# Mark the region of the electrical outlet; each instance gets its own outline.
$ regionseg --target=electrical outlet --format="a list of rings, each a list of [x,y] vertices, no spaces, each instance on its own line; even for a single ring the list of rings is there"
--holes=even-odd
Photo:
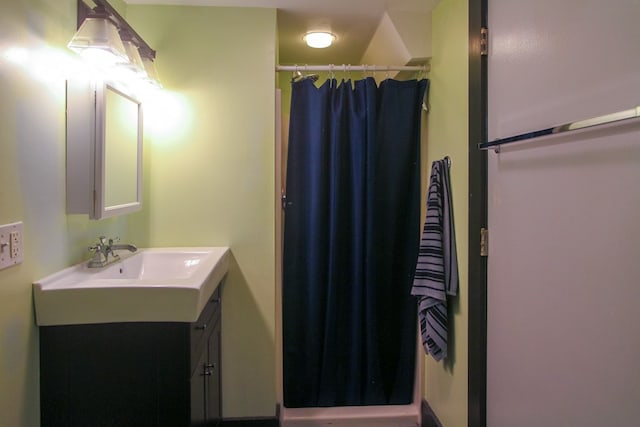
[[[10,233],[10,242],[9,240],[10,248],[10,258],[18,258],[21,251],[20,237],[21,237],[19,232],[15,231],[11,232]]]
[[[0,270],[23,262],[23,253],[22,222],[16,222],[18,223],[9,224],[0,226]]]

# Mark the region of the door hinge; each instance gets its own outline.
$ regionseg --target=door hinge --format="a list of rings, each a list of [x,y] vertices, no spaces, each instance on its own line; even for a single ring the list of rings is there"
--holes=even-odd
[[[484,257],[488,256],[488,229],[487,229],[483,227],[480,231],[480,256]]]
[[[480,33],[480,52],[481,56],[487,56],[488,54],[488,28],[486,27],[482,27]]]

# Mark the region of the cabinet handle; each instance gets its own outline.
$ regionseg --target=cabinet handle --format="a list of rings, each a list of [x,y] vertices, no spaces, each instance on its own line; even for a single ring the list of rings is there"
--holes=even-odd
[[[215,363],[205,363],[203,366],[203,373],[200,375],[205,376],[209,376],[213,375],[213,371],[212,370],[216,367]]]
[[[214,303],[218,303],[220,302],[220,298],[214,298],[216,299],[212,299],[210,302]]]
[[[207,326],[207,324],[205,323],[202,325],[196,326],[195,329],[200,330],[206,330]]]
[[[213,371],[216,367],[216,364],[214,363],[206,363],[204,364],[203,365],[203,373],[200,375],[205,376],[209,376],[213,375]]]

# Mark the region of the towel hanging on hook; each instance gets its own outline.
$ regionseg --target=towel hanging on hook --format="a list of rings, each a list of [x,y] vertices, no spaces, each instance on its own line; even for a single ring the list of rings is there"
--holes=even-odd
[[[453,209],[449,170],[451,161],[448,155],[442,159],[432,162],[431,177],[427,193],[427,209],[411,294],[418,297],[418,313],[423,344],[426,353],[432,355],[436,361],[447,357],[449,345],[447,300],[458,293],[459,278]]]

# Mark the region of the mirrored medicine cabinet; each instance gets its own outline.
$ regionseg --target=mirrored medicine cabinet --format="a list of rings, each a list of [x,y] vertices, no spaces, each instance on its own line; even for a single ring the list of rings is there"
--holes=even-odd
[[[142,209],[142,103],[125,88],[111,82],[99,81],[69,80],[67,84],[67,106],[66,110],[67,132],[66,140],[67,148],[66,182],[67,190],[67,214],[88,214],[91,219],[100,219],[129,213]]]

